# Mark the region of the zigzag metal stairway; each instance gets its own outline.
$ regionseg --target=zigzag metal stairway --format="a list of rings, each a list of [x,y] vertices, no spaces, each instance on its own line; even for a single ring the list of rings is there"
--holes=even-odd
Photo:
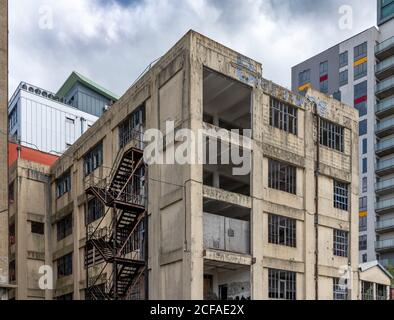
[[[86,226],[87,237],[86,248],[86,263],[87,282],[86,299],[95,300],[140,299],[147,298],[147,221],[145,195],[145,174],[146,168],[143,162],[143,150],[134,147],[121,149],[108,178],[86,189],[86,193],[99,199],[107,209],[97,226],[93,228],[90,224]],[[99,273],[93,261],[96,255],[100,255],[99,262],[103,266]],[[106,217],[110,211],[112,213],[111,222]]]

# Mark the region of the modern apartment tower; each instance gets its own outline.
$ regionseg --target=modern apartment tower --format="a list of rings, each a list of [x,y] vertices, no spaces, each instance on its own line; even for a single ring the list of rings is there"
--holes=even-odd
[[[117,96],[83,76],[74,71],[56,94],[23,82],[18,87],[10,100],[8,109],[9,135],[12,140],[19,143],[24,146],[37,149],[41,151],[59,155],[65,151],[71,145],[117,100]]]
[[[312,87],[336,98],[346,104],[355,107],[359,112],[359,139],[360,197],[359,201],[360,235],[359,243],[360,251],[360,262],[372,261],[378,259],[385,267],[394,265],[394,217],[392,213],[394,192],[393,168],[394,158],[393,137],[394,91],[394,0],[378,0],[378,28],[373,27],[303,62],[292,68],[292,89],[301,93],[307,88]]]
[[[1,176],[0,183],[0,300],[7,298],[8,276],[8,180],[7,151],[7,145],[8,141],[7,136],[7,112],[8,90],[8,0],[0,0],[0,178]]]
[[[362,296],[358,283],[358,148],[358,116],[355,110],[316,91],[308,90],[309,99],[262,78],[261,64],[191,30],[150,69],[86,132],[51,167],[51,203],[46,231],[50,238],[50,260],[53,266],[55,288],[50,294],[56,299],[306,299],[356,299]],[[240,147],[247,170],[242,174],[234,174],[240,167],[240,162],[147,163],[142,156],[149,144],[142,142],[142,132],[148,133],[149,128],[158,130],[164,135],[156,141],[165,141],[165,146],[158,149],[167,160],[191,131],[196,138],[201,136],[206,159],[220,159],[233,148]],[[354,278],[348,291],[338,285],[342,270],[349,267]],[[215,137],[222,143],[216,148],[206,148]],[[383,286],[382,296],[387,298],[387,286]],[[230,134],[230,129],[239,129],[238,133]]]

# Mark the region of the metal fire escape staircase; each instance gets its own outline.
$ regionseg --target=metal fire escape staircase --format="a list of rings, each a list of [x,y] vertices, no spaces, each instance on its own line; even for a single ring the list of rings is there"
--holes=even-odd
[[[146,232],[147,228],[145,194],[145,166],[143,162],[143,150],[134,147],[120,150],[115,161],[109,177],[87,188],[86,193],[94,196],[102,202],[108,209],[96,227],[87,226],[87,248],[94,248],[99,253],[103,260],[103,267],[98,275],[89,277],[89,263],[87,263],[87,298],[95,300],[138,299],[144,296],[146,288],[142,289],[147,268],[147,245]],[[111,222],[108,226],[108,219],[105,219],[109,212],[112,212]],[[92,253],[86,252],[87,259],[92,260]]]

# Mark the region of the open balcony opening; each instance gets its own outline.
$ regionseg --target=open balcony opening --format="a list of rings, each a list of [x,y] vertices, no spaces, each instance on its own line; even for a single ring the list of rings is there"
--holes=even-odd
[[[203,99],[204,121],[212,125],[229,130],[235,129],[239,129],[241,134],[243,133],[243,129],[251,129],[251,100],[252,92],[251,88],[246,85],[207,68],[204,68],[203,75]]]
[[[251,192],[250,172],[251,170],[251,151],[235,145],[231,145],[222,141],[209,138],[207,138],[205,145],[204,152],[203,179],[204,185],[243,195],[250,196]]]
[[[251,296],[250,283],[250,267],[226,263],[214,262],[206,261],[204,264],[204,300],[250,300]]]

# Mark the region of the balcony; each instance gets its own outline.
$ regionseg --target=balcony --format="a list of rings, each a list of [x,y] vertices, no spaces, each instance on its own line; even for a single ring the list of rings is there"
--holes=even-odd
[[[381,180],[375,184],[375,190],[376,194],[381,195],[386,195],[394,192],[394,178],[390,178],[390,179]]]
[[[382,61],[375,66],[375,74],[377,79],[382,80],[387,78],[393,75],[394,73],[394,56]]]
[[[375,111],[377,117],[379,118],[383,118],[394,114],[394,97],[390,97],[390,98],[382,100],[376,104]]]
[[[392,37],[382,42],[375,47],[375,55],[379,60],[383,60],[386,59],[391,56],[394,55],[394,37]]]
[[[382,160],[378,160],[377,164],[376,165],[376,174],[381,177],[382,176],[394,173],[394,158],[388,158],[390,159]]]
[[[387,219],[381,220],[376,222],[376,226],[375,228],[376,232],[382,233],[386,232],[391,231],[394,229],[394,218],[390,218],[392,219]]]
[[[375,129],[375,133],[377,137],[381,138],[385,137],[394,133],[394,118],[390,118],[392,119],[387,119],[380,122],[376,124]]]
[[[386,268],[390,267],[394,267],[394,259],[382,259],[378,261],[380,262],[379,263]]]
[[[390,138],[379,142],[376,144],[375,151],[376,155],[380,157],[388,155],[394,153],[394,138]]]
[[[394,250],[394,237],[393,239],[389,239],[385,240],[376,241],[376,243],[375,247],[376,251],[381,252],[389,251]]]
[[[375,205],[375,210],[377,214],[382,214],[394,211],[394,198],[389,198],[391,199],[377,201]]]
[[[391,77],[384,80],[380,82],[376,85],[375,93],[378,99],[384,99],[394,95],[394,76],[391,76]]]

